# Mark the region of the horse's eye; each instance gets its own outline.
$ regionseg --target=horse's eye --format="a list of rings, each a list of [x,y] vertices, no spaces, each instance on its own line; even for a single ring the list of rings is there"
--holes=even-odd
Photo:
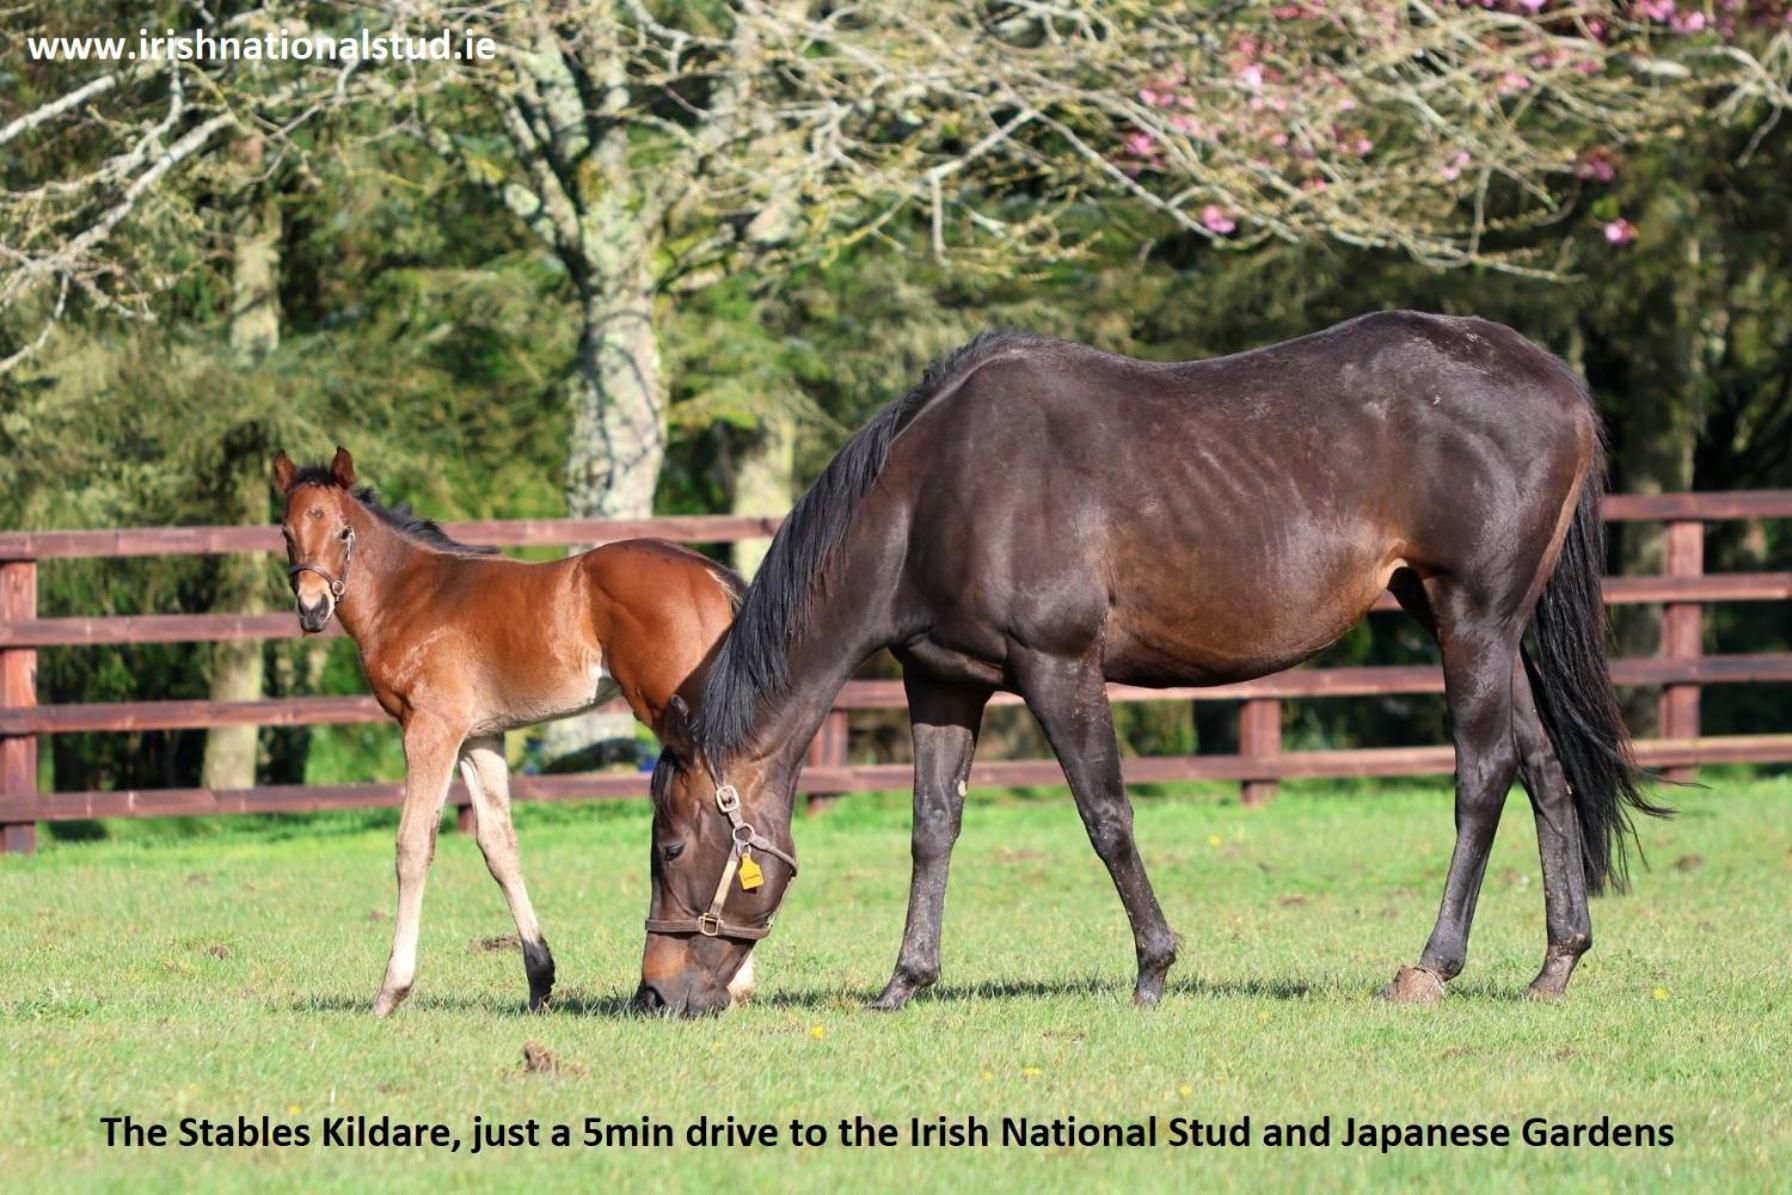
[[[662,858],[665,862],[671,862],[684,852],[685,846],[683,840],[662,845],[660,849]]]

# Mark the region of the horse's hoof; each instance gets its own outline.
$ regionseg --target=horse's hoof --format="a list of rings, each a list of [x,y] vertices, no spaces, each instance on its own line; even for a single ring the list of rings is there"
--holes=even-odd
[[[1553,1003],[1561,999],[1565,989],[1544,984],[1540,981],[1534,981],[1525,989],[1525,998],[1531,1001],[1547,1003]]]
[[[865,1009],[869,1011],[893,1013],[902,1010],[909,1001],[911,993],[903,991],[893,985],[888,987],[877,997],[865,1004]]]
[[[1411,966],[1400,968],[1393,981],[1380,990],[1379,998],[1390,1003],[1405,1004],[1435,1004],[1442,1000],[1445,989],[1443,979],[1435,972],[1423,967]]]

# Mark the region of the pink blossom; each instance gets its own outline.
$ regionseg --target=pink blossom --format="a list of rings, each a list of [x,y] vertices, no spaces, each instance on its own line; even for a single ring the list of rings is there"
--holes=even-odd
[[[1703,30],[1706,26],[1706,14],[1701,11],[1695,10],[1687,13],[1675,12],[1670,19],[1670,26],[1674,31],[1682,33],[1696,33]]]
[[[1603,227],[1603,234],[1608,243],[1615,246],[1627,245],[1633,241],[1638,231],[1635,225],[1622,217],[1608,222]]]
[[[1578,178],[1605,183],[1613,181],[1616,171],[1616,160],[1612,152],[1602,146],[1597,146],[1588,151],[1579,158],[1575,167],[1575,173]]]
[[[1140,157],[1151,157],[1161,152],[1155,136],[1147,131],[1137,130],[1125,135],[1122,140],[1123,147],[1127,153]]]
[[[1261,65],[1256,63],[1249,63],[1239,71],[1239,78],[1249,87],[1255,89],[1261,87],[1263,82],[1263,69]]]
[[[1637,10],[1643,15],[1656,22],[1667,22],[1676,12],[1676,5],[1675,0],[1639,0]]]
[[[1547,0],[1517,0],[1520,7],[1533,14],[1537,13],[1545,7]]]
[[[1199,218],[1203,227],[1216,234],[1227,235],[1235,231],[1237,226],[1236,221],[1229,211],[1217,203],[1208,203],[1201,210]]]
[[[1463,170],[1472,160],[1472,155],[1466,150],[1457,150],[1440,168],[1440,174],[1447,181],[1454,181],[1460,178]]]

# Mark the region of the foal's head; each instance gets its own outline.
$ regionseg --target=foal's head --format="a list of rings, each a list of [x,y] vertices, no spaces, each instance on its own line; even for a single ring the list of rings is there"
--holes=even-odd
[[[339,446],[325,476],[312,477],[310,468],[303,475],[283,450],[274,458],[274,480],[285,498],[282,525],[300,626],[307,634],[322,631],[335,613],[347,581],[355,547],[355,535],[350,519],[357,504],[352,492],[355,477],[353,461],[346,450]]]
[[[739,788],[723,786],[690,739],[684,700],[674,697],[659,728],[664,748],[653,777],[652,893],[637,1005],[644,1010],[692,1015],[721,1011],[751,990],[751,971],[747,968],[753,948],[769,928],[794,872],[785,820],[765,811],[761,787],[741,773]],[[750,844],[738,853],[736,843]]]

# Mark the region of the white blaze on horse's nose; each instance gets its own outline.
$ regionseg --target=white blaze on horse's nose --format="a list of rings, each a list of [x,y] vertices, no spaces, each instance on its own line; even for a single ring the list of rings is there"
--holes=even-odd
[[[731,1003],[737,1005],[751,1000],[755,987],[755,955],[749,951],[748,956],[728,985],[728,993]]]

